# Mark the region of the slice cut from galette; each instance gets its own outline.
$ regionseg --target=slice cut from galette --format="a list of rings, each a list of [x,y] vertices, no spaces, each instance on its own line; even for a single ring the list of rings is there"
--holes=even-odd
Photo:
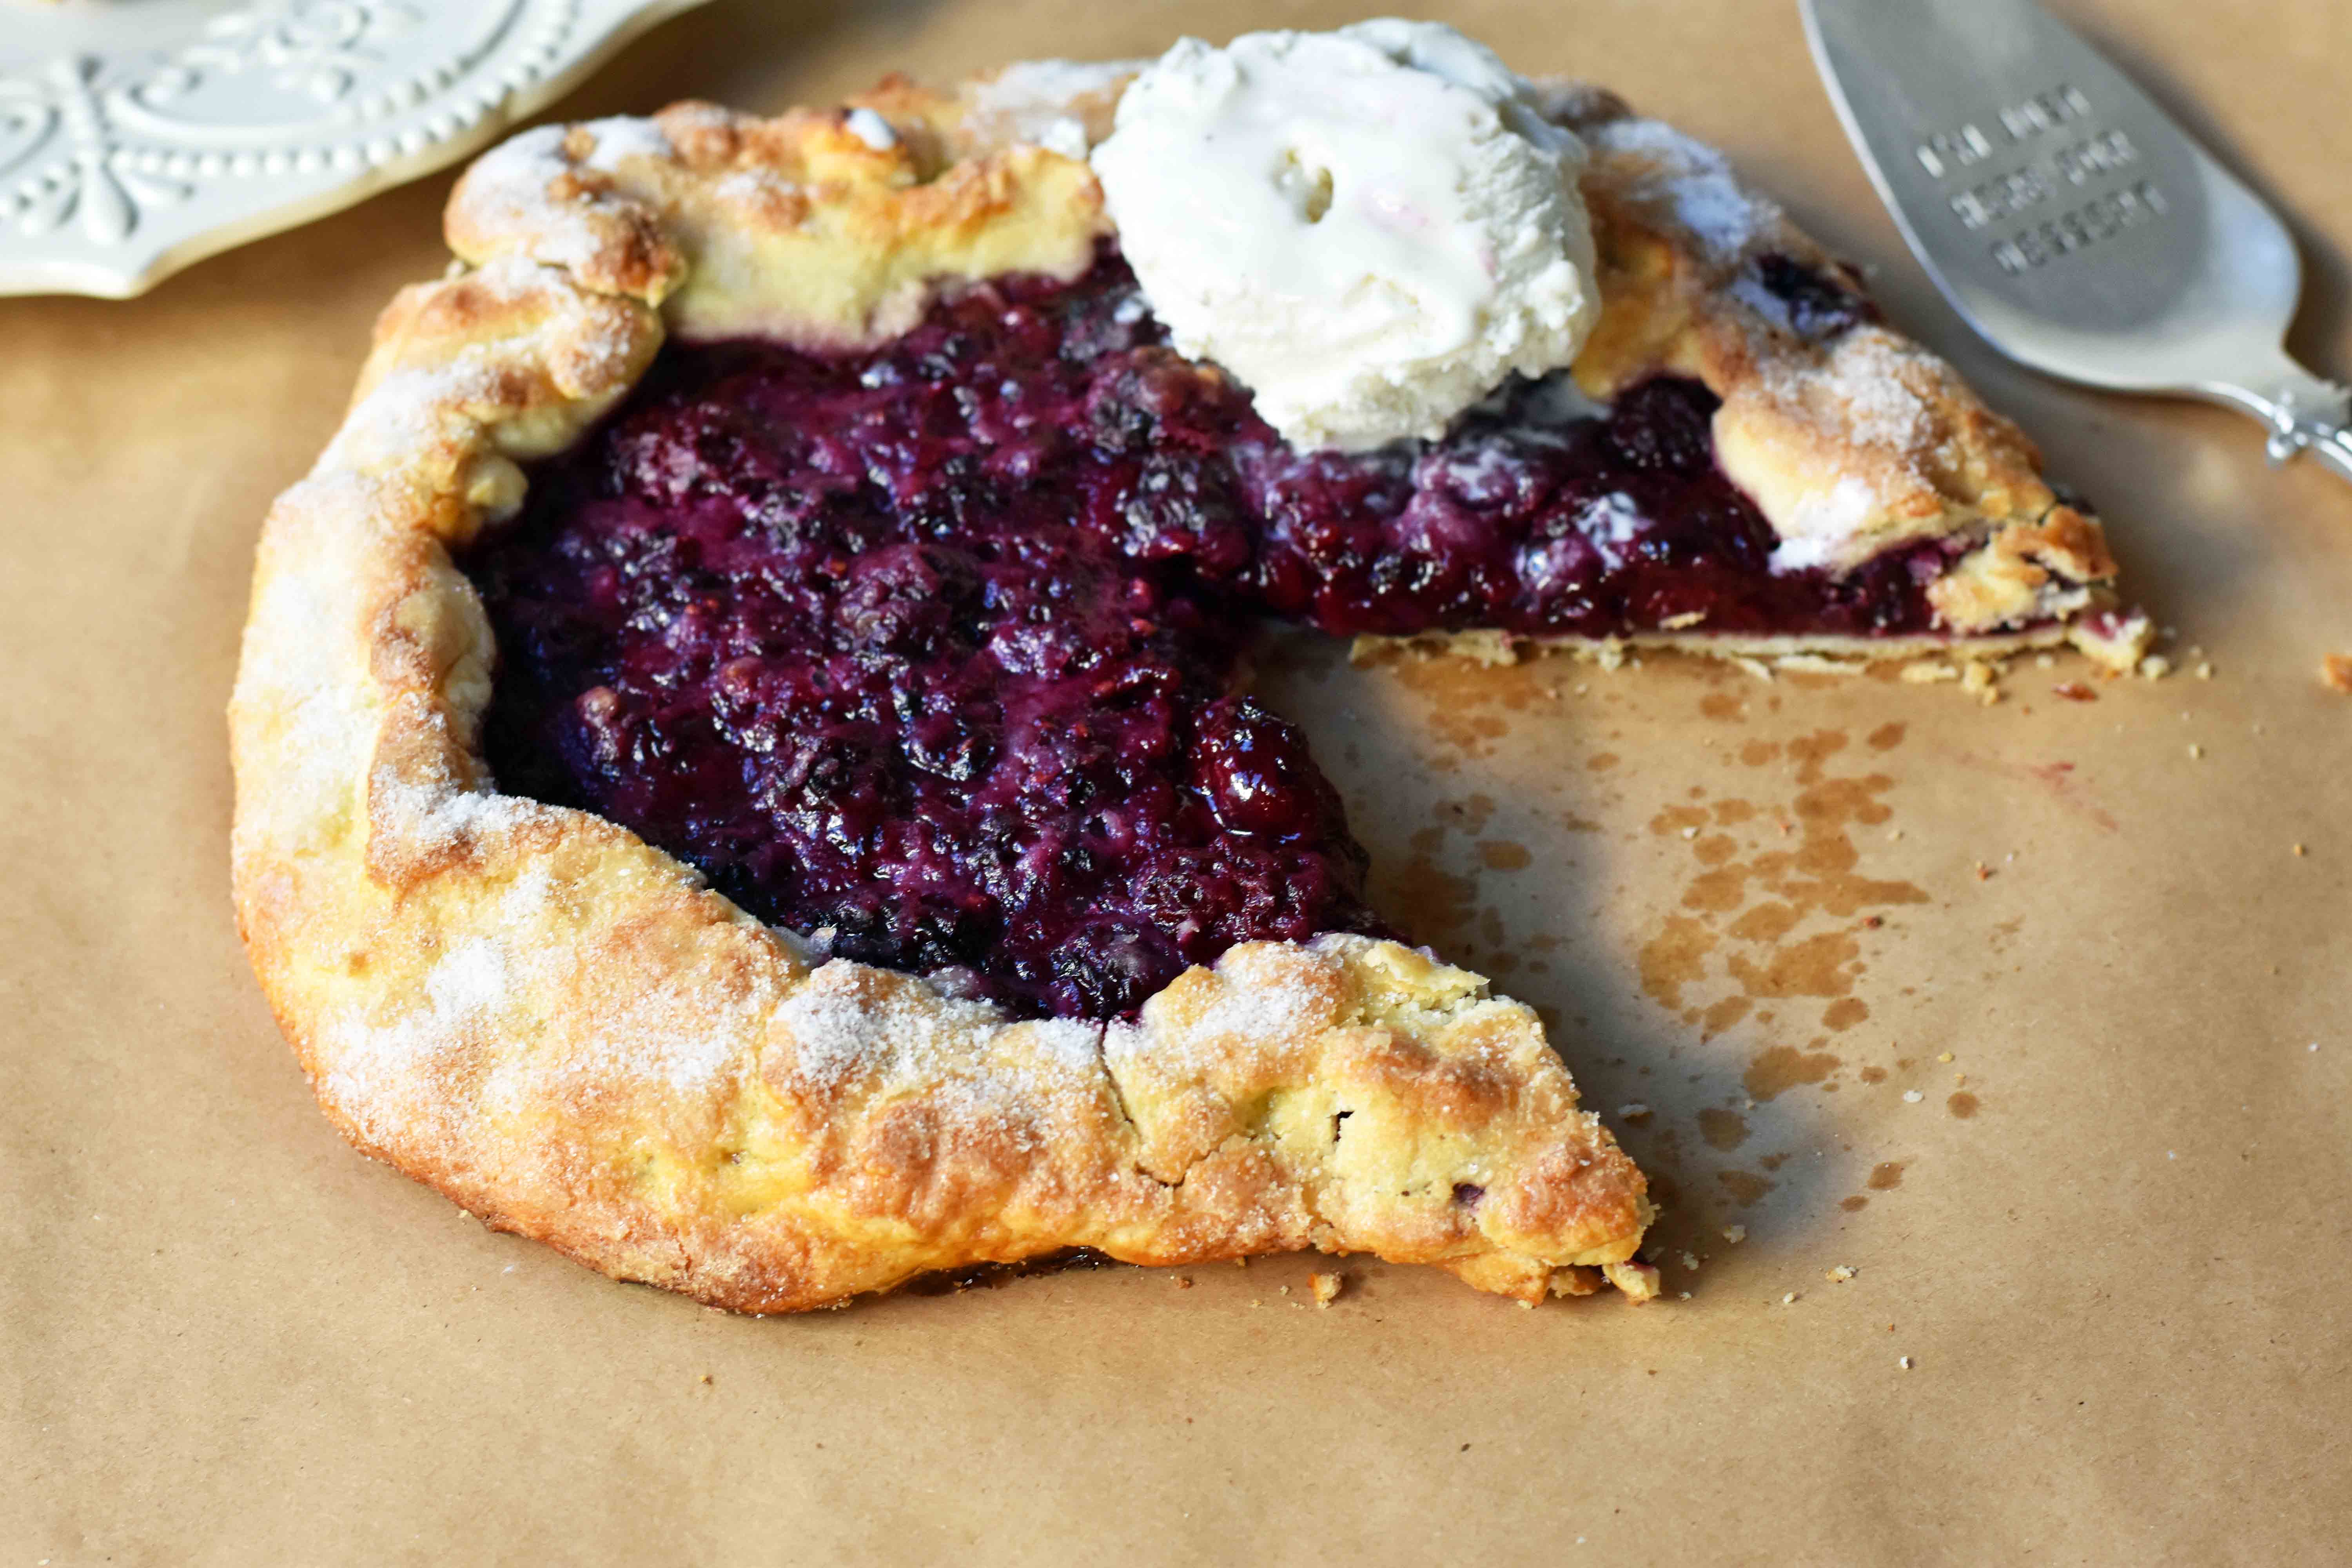
[[[1936,359],[1886,329],[1855,283],[1709,152],[1587,89],[1542,89],[1542,112],[1583,138],[1601,310],[1571,372],[1509,379],[1437,437],[1345,452],[1286,443],[1233,375],[1177,353],[1129,266],[1090,165],[1132,67],[1021,66],[945,94],[895,80],[848,107],[754,120],[705,105],[522,134],[478,162],[450,203],[453,273],[394,300],[341,431],[264,531],[232,720],[237,910],[262,984],[330,1115],[357,1142],[480,1215],[608,1271],[751,1311],[828,1306],[929,1272],[1081,1248],[1168,1264],[1311,1247],[1432,1264],[1517,1299],[1656,1287],[1634,1254],[1652,1213],[1642,1176],[1578,1097],[1532,1012],[1402,940],[1363,899],[1364,854],[1296,729],[1236,688],[1247,627],[1270,615],[1343,636],[1685,647],[1745,657],[1971,657],[2068,641],[2122,668],[2137,658],[2146,626],[2115,608],[2099,526],[2039,479],[2033,449]]]

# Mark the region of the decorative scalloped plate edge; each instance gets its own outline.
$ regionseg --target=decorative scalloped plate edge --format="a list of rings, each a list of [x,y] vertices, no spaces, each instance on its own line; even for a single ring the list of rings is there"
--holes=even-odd
[[[330,213],[467,157],[571,89],[641,32],[705,0],[252,0],[228,6],[194,3],[131,8],[72,4],[26,14],[11,5],[0,68],[0,295],[68,293],[127,299],[203,258]]]

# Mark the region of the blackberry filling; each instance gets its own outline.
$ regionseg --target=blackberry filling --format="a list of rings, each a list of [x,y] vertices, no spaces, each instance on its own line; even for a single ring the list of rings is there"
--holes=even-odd
[[[1076,282],[1003,278],[942,300],[913,331],[872,352],[821,354],[759,342],[672,347],[596,433],[533,473],[525,513],[463,562],[488,605],[502,659],[485,742],[502,789],[602,814],[698,866],[738,904],[846,958],[917,972],[1023,1016],[1114,1017],[1237,942],[1388,930],[1361,900],[1365,857],[1297,729],[1230,687],[1253,619],[1272,613],[1339,635],[1476,628],[1606,636],[1703,616],[1711,632],[1895,634],[1929,628],[1924,586],[1942,562],[1933,546],[1885,558],[1844,577],[1770,572],[1771,529],[1713,464],[1711,394],[1694,381],[1654,379],[1599,414],[1555,380],[1515,383],[1465,416],[1445,439],[1357,455],[1294,452],[1255,416],[1243,389],[1172,353],[1116,251]],[[1813,331],[1843,331],[1868,309],[1835,280],[1784,268],[1759,279]]]

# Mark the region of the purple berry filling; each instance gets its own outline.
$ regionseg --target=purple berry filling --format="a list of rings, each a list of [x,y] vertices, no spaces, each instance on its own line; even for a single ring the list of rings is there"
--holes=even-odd
[[[1781,254],[1770,253],[1758,258],[1750,266],[1750,275],[1776,305],[1789,329],[1810,342],[1829,340],[1859,324],[1878,324],[1883,318],[1876,305],[1853,283],[1833,272],[1819,270]]]
[[[1703,611],[1710,631],[1878,634],[1927,630],[1933,549],[1885,558],[1843,578],[1769,571],[1770,528],[1714,467],[1706,390],[1665,377],[1628,391],[1604,416],[1577,416],[1559,383],[1514,383],[1441,440],[1352,456],[1296,453],[1255,416],[1245,392],[1170,352],[1123,262],[1110,251],[1076,283],[1003,278],[942,300],[911,333],[870,353],[813,353],[763,342],[673,347],[597,433],[534,473],[526,513],[465,562],[489,608],[502,659],[486,742],[503,789],[597,811],[695,864],[741,906],[845,957],[926,973],[1024,1016],[1114,1016],[1237,942],[1387,929],[1361,900],[1365,857],[1297,729],[1230,687],[1252,621],[1271,612],[1340,635],[1487,626],[1525,633],[1621,634]],[[1815,331],[1842,331],[1868,308],[1801,268],[1759,279]]]

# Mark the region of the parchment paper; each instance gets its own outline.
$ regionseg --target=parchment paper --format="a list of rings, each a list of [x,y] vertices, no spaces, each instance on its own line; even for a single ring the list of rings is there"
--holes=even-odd
[[[373,314],[397,284],[437,272],[443,178],[198,266],[140,301],[0,304],[0,1548],[10,1564],[410,1562],[2332,1563],[2345,1561],[2352,1358],[2352,700],[2317,683],[2321,654],[2352,647],[2352,489],[2309,466],[2266,471],[2253,428],[2221,412],[2070,393],[2005,367],[1966,336],[1906,256],[1840,136],[1785,4],[1622,2],[1433,5],[1530,69],[1585,73],[1728,149],[1835,249],[1873,266],[1891,315],[1958,360],[2104,509],[2137,592],[2177,633],[2173,679],[2101,684],[2079,661],[2013,668],[1998,704],[1884,679],[1757,679],[1691,665],[1354,668],[1311,640],[1285,643],[1265,689],[1309,726],[1375,855],[1383,907],[1549,1011],[1578,1078],[1671,1194],[1660,1304],[1600,1299],[1524,1312],[1436,1276],[1356,1262],[1336,1306],[1305,1306],[1307,1263],[1078,1273],[793,1321],[730,1319],[496,1236],[345,1146],[317,1112],[247,974],[227,913],[223,721],[257,521],[336,424]],[[2100,0],[2064,7],[2296,217],[2315,279],[2295,344],[2326,372],[2350,373],[2352,14],[2337,0]],[[892,68],[944,77],[1009,57],[1150,53],[1175,34],[1349,20],[1342,5],[720,5],[661,29],[564,108],[583,116],[701,95],[768,109],[848,91]]]

